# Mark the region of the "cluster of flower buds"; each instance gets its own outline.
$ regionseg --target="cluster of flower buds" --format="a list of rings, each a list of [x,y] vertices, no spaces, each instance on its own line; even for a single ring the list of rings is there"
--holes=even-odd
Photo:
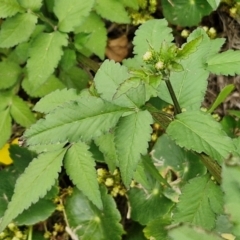
[[[27,239],[27,235],[26,233],[21,231],[18,227],[18,226],[13,223],[10,223],[4,231],[0,233],[0,239],[9,240],[25,240]]]

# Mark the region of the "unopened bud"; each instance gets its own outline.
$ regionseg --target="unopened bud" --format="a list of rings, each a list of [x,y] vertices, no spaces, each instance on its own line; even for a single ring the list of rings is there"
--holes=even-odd
[[[151,60],[152,56],[152,52],[151,51],[147,51],[143,56],[143,60],[146,61],[147,61]]]
[[[159,70],[163,69],[164,65],[165,64],[161,61],[159,61],[155,64],[155,68],[158,70]]]

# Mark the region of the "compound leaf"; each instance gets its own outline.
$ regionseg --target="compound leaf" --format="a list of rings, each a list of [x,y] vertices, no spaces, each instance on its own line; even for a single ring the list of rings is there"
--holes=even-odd
[[[121,118],[115,132],[115,139],[116,147],[118,158],[119,166],[124,184],[127,186],[129,185],[132,179],[134,173],[141,158],[141,154],[143,155],[147,153],[148,142],[150,139],[150,135],[152,130],[150,126],[153,122],[151,115],[148,111],[141,111],[134,113],[125,117]]]
[[[17,181],[15,188],[14,193],[2,220],[0,224],[0,233],[7,225],[11,221],[26,209],[30,207],[34,203],[35,203],[41,198],[45,196],[46,194],[54,184],[56,180],[61,169],[62,163],[63,158],[66,151],[65,149],[62,149],[51,152],[43,153],[33,160],[25,170],[25,172],[21,175]]]
[[[21,11],[22,9],[17,0],[0,0],[0,18],[5,18],[10,17]]]
[[[175,223],[190,223],[208,230],[211,230],[215,227],[216,221],[215,215],[218,214],[223,213],[223,194],[218,186],[212,181],[208,175],[198,177],[190,180],[182,189],[182,193],[180,196],[179,203],[177,203],[176,209],[173,215],[173,219]]]
[[[167,133],[179,146],[199,152],[197,153],[204,152],[210,156],[215,160],[221,163],[223,159],[227,158],[229,154],[233,151],[234,146],[232,141],[222,129],[220,124],[213,119],[211,115],[200,111],[193,111],[189,112],[187,111],[176,116],[175,120],[171,122],[167,129]]]
[[[57,66],[60,59],[63,53],[62,47],[67,45],[67,35],[64,34],[57,31],[50,33],[43,33],[39,34],[32,44],[32,45],[29,51],[30,58],[27,63],[28,77],[28,81],[32,84],[33,88],[32,91],[34,91],[40,87],[49,77],[54,71]]]
[[[53,112],[49,113],[46,117],[46,119],[41,119],[29,129],[25,132],[25,137],[28,138],[27,143],[31,145],[47,143],[52,143],[70,141],[77,141],[81,140],[86,141],[97,137],[108,130],[116,125],[118,121],[121,116],[126,110],[119,107],[108,102],[106,102],[99,98],[90,96],[88,97],[81,98],[77,101],[73,101],[63,107],[57,109]]]
[[[116,207],[116,204],[113,198],[107,193],[107,189],[101,185],[100,187],[101,196],[103,204],[103,209],[99,210],[96,206],[91,203],[88,199],[82,192],[75,188],[74,187],[73,194],[66,199],[66,207],[65,207],[67,219],[72,232],[74,235],[75,239],[87,240],[91,239],[92,240],[108,239],[121,240],[122,238],[121,236],[124,232],[122,225],[118,222],[120,222],[121,218],[120,214]]]
[[[5,20],[1,26],[0,37],[0,47],[3,48],[7,48],[12,47],[20,43],[28,40],[30,36],[33,32],[35,28],[35,26],[37,22],[37,17],[34,15],[30,13],[18,13],[18,14],[12,17]]]
[[[1,134],[0,141],[0,150],[11,136],[11,119],[9,111],[10,109],[8,108],[0,112],[0,130]]]
[[[79,26],[90,12],[93,5],[95,1],[93,0],[84,1],[86,0],[70,0],[66,1],[64,0],[57,0],[59,1],[55,1],[54,12],[56,15],[59,21],[58,27],[60,31],[64,32],[68,32],[73,31],[75,27]]]
[[[74,143],[67,152],[66,156],[64,160],[64,165],[68,174],[70,178],[77,187],[85,195],[100,209],[103,207],[101,197],[97,180],[97,176],[95,168],[95,162],[92,155],[89,151],[89,146],[82,142]]]
[[[33,113],[32,112],[26,102],[24,102],[21,98],[17,96],[13,96],[12,100],[12,104],[10,108],[10,113],[15,121],[24,127],[30,127],[36,120]]]
[[[21,68],[16,63],[9,61],[4,61],[0,62],[0,89],[6,89],[10,87],[16,83],[21,72]]]
[[[124,7],[124,6],[120,1],[116,0],[97,0],[96,2],[95,9],[96,11],[100,16],[113,22],[120,23],[130,23],[130,17],[129,17],[127,12]],[[116,12],[116,8],[117,10],[117,15]]]
[[[207,60],[207,70],[208,70],[212,73],[219,75],[228,75],[233,76],[236,74],[240,74],[240,67],[239,69],[240,63],[240,51],[229,50],[222,53],[217,54],[211,57]]]

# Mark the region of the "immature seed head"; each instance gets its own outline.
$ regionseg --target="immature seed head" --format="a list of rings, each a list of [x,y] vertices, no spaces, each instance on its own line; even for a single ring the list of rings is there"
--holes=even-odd
[[[164,68],[164,63],[162,61],[158,61],[155,65],[155,68],[158,70],[160,70]]]
[[[151,51],[147,51],[143,56],[143,60],[146,61],[147,61],[151,60],[152,56],[152,52]]]

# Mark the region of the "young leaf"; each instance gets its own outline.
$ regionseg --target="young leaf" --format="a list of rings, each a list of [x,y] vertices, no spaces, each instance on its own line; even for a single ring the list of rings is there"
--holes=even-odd
[[[0,224],[0,232],[2,232],[9,223],[10,222],[21,213],[24,211],[22,210],[29,208],[31,204],[35,203],[47,193],[54,184],[56,180],[61,169],[62,163],[63,158],[66,151],[65,149],[61,149],[51,152],[49,152],[39,155],[39,157],[33,160],[25,170],[25,172],[21,175],[17,181],[14,192],[13,196],[4,215]]]
[[[173,215],[173,219],[175,223],[190,223],[194,225],[202,227],[208,230],[212,230],[215,226],[216,222],[216,217],[215,219],[216,214],[220,214],[223,213],[223,194],[220,188],[212,181],[208,175],[198,177],[191,180],[182,188],[182,193],[180,196],[179,203],[177,203],[177,207]]]
[[[19,76],[21,72],[21,68],[16,63],[9,61],[3,61],[1,62],[0,63],[0,89],[6,89],[10,87],[17,82]]]
[[[128,15],[128,13],[125,9],[123,5],[120,1],[114,0],[97,0],[96,2],[95,9],[98,14],[102,17],[113,22],[120,23],[130,23],[130,19]],[[116,8],[117,10],[117,15],[116,12]]]
[[[122,179],[125,185],[128,186],[132,179],[134,172],[136,169],[141,157],[141,154],[147,154],[148,141],[150,140],[150,135],[152,130],[150,126],[152,123],[152,118],[148,111],[140,111],[127,116],[120,119],[119,123],[115,132],[115,139],[116,147],[118,158],[119,166],[121,173]]]
[[[171,33],[172,32],[171,28],[168,27],[168,22],[164,19],[159,20],[155,19],[148,21],[141,25],[135,33],[136,37],[135,35],[133,42],[134,46],[134,54],[135,54],[139,55],[142,59],[142,57],[152,46],[155,51],[159,51],[160,48],[163,41],[166,41],[166,43],[169,43],[173,41],[173,37]]]
[[[34,110],[43,113],[48,113],[52,111],[58,107],[60,107],[67,103],[71,101],[77,100],[79,97],[76,90],[74,89],[66,89],[66,88],[62,90],[57,90],[40,99],[40,101],[34,106]]]
[[[89,1],[81,0],[67,0],[69,1],[61,0],[57,0],[59,1],[55,1],[54,10],[54,12],[57,17],[59,21],[58,27],[60,31],[65,32],[69,32],[73,31],[75,27],[79,26],[82,23],[86,16],[88,16],[94,3],[94,0],[87,0]]]
[[[210,156],[215,160],[221,163],[223,159],[227,158],[228,156],[234,149],[232,141],[226,134],[222,129],[220,124],[213,119],[211,115],[205,113],[200,111],[187,111],[176,116],[176,118],[173,122],[172,121],[167,129],[167,133],[179,146],[184,147],[195,151],[199,153],[204,152]]]
[[[221,91],[210,108],[209,108],[207,112],[210,113],[212,113],[220,104],[224,102],[224,101],[230,94],[234,89],[236,87],[232,84],[228,84],[230,85],[225,86]]]
[[[222,184],[222,188],[225,194],[224,197],[224,207],[228,215],[230,220],[233,224],[233,233],[236,237],[237,240],[240,236],[240,220],[239,218],[240,210],[238,206],[239,202],[240,195],[239,190],[240,181],[239,177],[240,171],[240,159],[236,157],[231,157],[233,158],[228,159],[223,166],[222,177],[223,179]]]
[[[205,230],[198,228],[194,228],[186,225],[182,225],[184,226],[177,227],[170,230],[168,235],[171,237],[171,240],[200,240],[204,239],[211,240],[222,240],[222,238],[215,234],[207,232]]]
[[[103,210],[100,210],[88,200],[84,194],[74,187],[73,194],[66,199],[66,206],[65,208],[67,220],[71,229],[71,232],[76,236],[75,239],[87,240],[91,239],[92,240],[108,239],[121,240],[122,238],[121,236],[124,232],[122,225],[118,222],[120,222],[121,218],[120,214],[116,208],[116,204],[112,197],[108,194],[105,187],[101,186],[100,191],[103,204]]]
[[[10,113],[14,120],[22,126],[25,127],[30,127],[34,122],[35,124],[36,119],[34,115],[30,109],[26,102],[24,102],[21,98],[16,95],[17,96],[13,96],[12,100],[12,104],[10,108]]]
[[[34,15],[30,13],[18,13],[18,14],[12,17],[7,19],[3,22],[1,26],[0,37],[0,47],[3,48],[7,48],[12,47],[22,42],[27,41],[34,30],[35,26],[37,22],[37,17]]]
[[[11,119],[9,111],[10,109],[8,108],[0,112],[0,130],[1,134],[0,141],[0,150],[11,136]]]
[[[0,18],[5,18],[10,17],[23,10],[19,4],[17,0],[0,0]]]
[[[240,74],[240,67],[239,69],[240,61],[240,51],[229,50],[222,53],[220,53],[210,57],[207,61],[207,70],[208,70],[212,73],[220,75],[228,75],[233,76],[236,74]]]
[[[27,63],[28,77],[29,82],[31,83],[33,87],[32,91],[34,91],[40,87],[48,78],[52,74],[58,63],[61,57],[63,52],[62,47],[67,45],[67,35],[64,34],[57,31],[50,33],[43,33],[39,34],[32,44],[32,45],[29,51],[30,58]]]
[[[52,143],[70,141],[77,141],[81,140],[86,141],[96,138],[116,125],[118,121],[121,116],[126,110],[119,107],[108,102],[106,102],[99,98],[89,96],[85,98],[81,98],[77,101],[71,102],[63,108],[58,108],[53,112],[47,115],[46,118],[39,121],[29,129],[25,133],[25,137],[28,138],[27,143],[31,145],[46,143]]]
[[[97,176],[95,168],[95,162],[92,155],[89,151],[89,146],[81,142],[77,142],[70,147],[67,152],[64,161],[64,166],[70,178],[79,190],[81,190],[83,194],[87,196],[91,202],[92,201],[100,210],[103,207],[98,184],[97,180]]]
[[[18,0],[19,4],[26,9],[30,9],[34,11],[36,11],[40,9],[42,5],[42,1],[44,0]]]

